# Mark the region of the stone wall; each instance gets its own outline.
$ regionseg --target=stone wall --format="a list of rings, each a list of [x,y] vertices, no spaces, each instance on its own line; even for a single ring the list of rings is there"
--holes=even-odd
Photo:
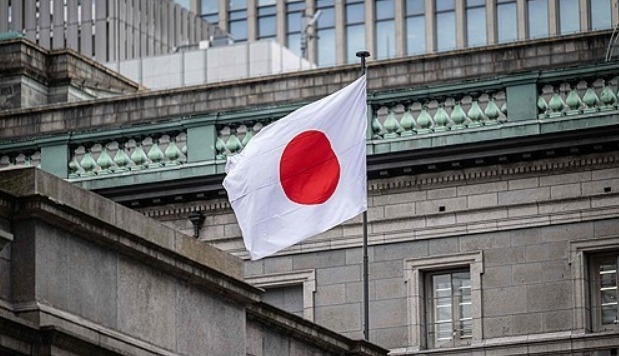
[[[272,107],[289,103],[297,104],[314,100],[337,90],[354,80],[360,73],[357,65],[346,66],[213,84],[127,96],[111,100],[100,100],[96,102],[68,104],[52,108],[4,113],[0,113],[5,128],[0,134],[0,138],[14,138],[70,131],[88,130],[99,127],[109,128],[168,120],[176,118],[209,115],[216,116],[221,113]],[[369,61],[368,76],[368,94],[404,88],[417,88],[446,81],[457,82],[505,75],[514,72],[555,68],[596,63],[603,61],[610,32],[602,31],[517,43],[381,61]],[[26,116],[30,122],[26,125],[21,118]]]
[[[143,215],[76,187],[38,169],[5,170],[0,176],[0,216],[11,224],[0,225],[2,237],[10,235],[14,237],[0,254],[0,349],[25,354],[32,349],[51,349],[48,355],[89,354],[130,355],[246,355],[248,351],[257,352],[256,340],[264,340],[266,355],[277,345],[285,345],[285,356],[305,355],[304,349],[313,350],[315,355],[356,355],[377,356],[386,354],[386,350],[363,341],[355,341],[280,310],[274,310],[260,303],[262,291],[243,282],[241,261],[193,238],[161,225]],[[26,329],[20,335],[3,329],[8,325]],[[63,338],[79,339],[79,351],[74,351],[77,340],[63,344]],[[61,335],[52,339],[46,336],[49,330]],[[252,330],[251,339],[246,334],[248,328]],[[248,327],[247,318],[253,320]]]
[[[370,340],[400,355],[417,348],[411,316],[415,311],[414,294],[411,290],[411,268],[418,260],[439,261],[479,252],[481,267],[480,339],[473,342],[474,350],[485,349],[487,354],[495,354],[492,347],[498,347],[518,353],[524,339],[528,344],[534,334],[540,340],[552,339],[560,350],[568,353],[586,345],[575,346],[569,340],[590,330],[583,307],[588,302],[575,283],[587,268],[586,263],[575,263],[581,242],[586,240],[589,248],[619,249],[619,151],[507,163],[499,165],[405,176],[369,181],[369,212]],[[283,275],[311,270],[315,272],[314,321],[351,337],[362,336],[362,288],[361,221],[358,217],[269,258],[253,262],[246,260],[246,278],[277,281]],[[247,259],[233,212],[223,199],[194,203],[194,208],[204,211],[207,220],[199,238]],[[143,210],[177,229],[188,230],[192,227],[182,212],[192,203]],[[619,348],[617,342],[603,345]],[[548,346],[534,343],[542,351]]]

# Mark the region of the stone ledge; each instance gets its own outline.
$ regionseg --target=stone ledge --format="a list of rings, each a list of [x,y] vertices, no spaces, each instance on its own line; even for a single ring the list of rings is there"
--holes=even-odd
[[[307,340],[311,343],[336,354],[355,356],[373,356],[386,355],[388,350],[363,340],[353,340],[319,325],[313,323],[295,315],[290,314],[268,304],[260,302],[247,306],[247,311],[248,319],[254,319],[259,321],[265,325],[280,329],[296,338],[303,340]]]
[[[230,298],[246,302],[259,300],[260,290],[243,282],[243,270],[242,261],[224,252],[177,231],[139,213],[75,186],[39,169],[31,168],[13,169],[0,172],[0,190],[15,197],[18,203],[14,218],[27,218],[35,216],[64,229],[70,229],[84,238],[130,255],[137,256],[145,262],[170,270],[184,278],[216,288]]]

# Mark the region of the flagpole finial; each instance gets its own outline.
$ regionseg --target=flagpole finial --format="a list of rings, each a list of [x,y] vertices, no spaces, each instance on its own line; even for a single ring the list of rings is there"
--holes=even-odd
[[[366,50],[362,50],[364,51],[357,51],[355,55],[361,59],[361,75],[365,75],[366,73],[366,58],[370,56],[370,52]]]

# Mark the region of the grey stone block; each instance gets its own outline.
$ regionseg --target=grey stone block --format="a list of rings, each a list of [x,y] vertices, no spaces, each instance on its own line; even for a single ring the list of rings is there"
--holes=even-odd
[[[531,178],[515,179],[507,181],[508,185],[508,190],[518,190],[536,187],[540,186],[539,185],[539,178],[537,177],[533,177]]]
[[[557,332],[572,329],[573,321],[573,310],[558,310],[556,311],[548,312],[543,314],[543,327],[545,332]]]
[[[515,335],[530,334],[541,333],[543,329],[542,326],[542,313],[529,313],[525,314],[521,314],[513,315],[513,334]]]
[[[377,262],[392,260],[398,260],[400,261],[407,258],[411,258],[428,255],[429,248],[427,240],[421,240],[419,241],[415,241],[403,243],[385,244],[373,246],[374,257],[374,261]]]
[[[326,268],[316,270],[318,276],[316,276],[318,285],[338,284],[341,283],[361,281],[361,265],[351,265],[349,266],[345,266]]]
[[[518,246],[516,247],[501,248],[493,249],[489,249],[484,251],[484,263],[487,267],[510,264],[517,264],[526,262],[526,246]]]
[[[408,327],[376,328],[372,327],[370,331],[370,338],[371,342],[379,345],[385,348],[390,349],[395,349],[407,344],[408,342]],[[350,337],[355,337],[355,335],[351,335]]]
[[[382,279],[376,280],[372,282],[374,287],[374,299],[378,300],[399,298],[404,299],[406,298],[406,284],[403,278],[393,278],[389,279]]]
[[[512,190],[505,192],[499,192],[499,205],[507,205],[529,203],[534,203],[547,200],[550,198],[550,187],[546,187],[542,188],[536,188],[516,190]]]
[[[575,223],[545,227],[542,231],[542,242],[552,242],[569,240],[576,239],[584,239],[594,237],[594,227],[593,222],[585,222],[581,223]]]
[[[541,228],[530,228],[528,229],[518,229],[510,231],[511,237],[511,246],[537,245],[537,244],[541,243],[542,239],[542,235]]]
[[[193,285],[181,281],[177,285],[176,302],[177,307],[176,314],[176,337],[177,341],[176,348],[177,352],[182,354],[223,356],[228,355],[243,355],[246,351],[244,342],[229,342],[230,335],[234,335],[235,340],[246,340],[245,310],[239,306],[232,304],[221,298],[207,294]]]
[[[335,305],[347,303],[346,296],[346,284],[336,284],[330,285],[318,286],[315,293],[315,306]]]
[[[278,256],[264,259],[264,273],[267,274],[287,272],[292,270],[292,262],[293,256]]]
[[[174,349],[176,345],[176,333],[170,332],[172,326],[177,324],[176,315],[176,279],[163,274],[148,266],[139,264],[132,260],[121,257],[118,262],[118,327],[120,331],[167,349]]]
[[[566,242],[557,242],[555,243],[548,243],[537,245],[530,245],[526,247],[526,260],[529,262],[550,261],[551,260],[566,259],[568,252],[568,246]]]
[[[441,199],[433,200],[429,201],[417,202],[416,205],[416,214],[420,215],[427,214],[434,214],[439,213],[439,208],[443,207],[444,211],[448,212],[462,210],[466,209],[467,205],[467,201],[466,197],[455,197],[457,198]]]
[[[361,303],[354,303],[352,304],[346,304],[334,306],[315,307],[315,322],[328,328],[330,328],[339,332],[356,331],[361,330],[362,323],[361,316]]]
[[[264,260],[261,260],[255,261],[248,260],[244,262],[245,272],[245,277],[259,276],[260,275],[264,274]]]
[[[582,195],[581,190],[581,183],[575,183],[573,184],[568,184],[551,186],[551,195],[550,193],[552,199],[563,199],[579,197]]]
[[[382,279],[387,278],[399,278],[403,277],[403,262],[400,260],[393,260],[395,261],[376,262],[369,264],[369,276],[370,280]]]
[[[457,237],[448,237],[444,238],[430,239],[428,242],[429,255],[441,255],[459,252],[460,251],[459,240]]]
[[[619,230],[619,219],[609,219],[605,220],[599,220],[594,222],[594,237],[601,237],[611,235],[616,235]]]
[[[515,285],[532,284],[542,282],[542,263],[529,263],[527,264],[518,264],[512,266],[512,280]]]
[[[293,270],[299,270],[320,268],[340,266],[346,265],[347,250],[334,250],[300,254],[292,256],[292,266]]]
[[[450,188],[446,188],[427,190],[427,200],[444,199],[455,197],[457,194],[457,188],[455,187],[448,187]]]
[[[462,236],[460,238],[460,247],[461,251],[485,250],[488,249],[509,247],[511,238],[509,230],[504,232],[500,232],[488,234],[481,234]]]
[[[542,282],[554,282],[566,280],[571,278],[571,273],[569,263],[567,260],[556,260],[550,261],[542,262]]]
[[[512,314],[527,313],[527,289],[520,287],[505,287],[507,288],[487,289],[483,290],[483,299],[482,308],[484,317],[505,316]]]
[[[571,282],[567,281],[562,282],[538,284],[536,285],[527,285],[526,290],[528,311],[536,312],[539,311],[553,311],[563,309],[567,309],[571,307],[571,299],[572,293],[571,286]]]
[[[407,217],[415,215],[415,204],[412,202],[408,203],[398,204],[387,205],[384,207],[384,211],[385,217],[391,219],[396,218]]]
[[[498,202],[498,193],[490,193],[486,194],[473,195],[467,196],[467,205],[469,209],[475,209],[491,207],[497,206]]]
[[[511,264],[506,266],[488,267],[485,268],[485,272],[482,276],[482,284],[484,288],[494,288],[507,287],[513,285],[512,278],[512,268]]]
[[[363,282],[352,282],[345,284],[345,298],[348,303],[357,303],[363,301]],[[376,283],[374,282],[376,281],[370,282],[369,294],[371,299],[375,296],[372,295],[375,293],[375,288],[372,288],[372,283]]]
[[[484,318],[483,329],[484,329],[483,333],[484,337],[489,338],[497,338],[510,336],[514,334],[513,329],[513,318],[510,314],[510,316],[494,317]]]
[[[571,185],[575,183],[578,183],[586,181],[590,181],[592,178],[592,171],[584,171],[582,172],[570,173],[554,175],[547,176],[543,176],[539,177],[539,186],[545,186],[547,185],[554,186]]]

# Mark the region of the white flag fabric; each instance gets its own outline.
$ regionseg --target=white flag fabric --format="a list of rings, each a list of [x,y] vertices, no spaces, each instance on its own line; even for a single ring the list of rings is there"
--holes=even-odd
[[[262,258],[331,228],[367,210],[366,165],[366,132],[367,128],[366,87],[366,77],[362,76],[346,87],[322,99],[300,108],[287,116],[265,127],[255,135],[240,153],[229,157],[226,166],[226,176],[223,183],[240,226],[246,248],[253,261]]]

